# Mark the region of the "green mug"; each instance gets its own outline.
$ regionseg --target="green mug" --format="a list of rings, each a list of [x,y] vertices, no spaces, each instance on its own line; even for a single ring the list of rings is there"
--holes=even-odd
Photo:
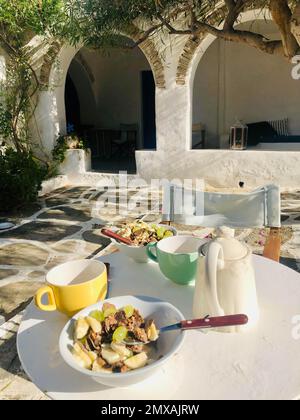
[[[164,276],[176,283],[182,285],[186,285],[195,280],[196,278],[199,255],[199,248],[208,241],[205,239],[201,239],[190,236],[178,236],[165,239],[157,243],[150,243],[147,247],[147,253],[150,259],[159,264],[160,269]]]

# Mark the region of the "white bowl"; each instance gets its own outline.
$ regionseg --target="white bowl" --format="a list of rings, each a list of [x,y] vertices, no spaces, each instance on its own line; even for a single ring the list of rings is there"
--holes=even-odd
[[[81,317],[88,316],[91,311],[101,309],[104,302],[100,302],[83,310],[77,314],[67,323],[62,332],[60,337],[59,344],[60,353],[66,363],[75,370],[97,382],[112,387],[125,387],[137,383],[146,379],[162,368],[173,355],[179,351],[183,343],[186,332],[179,330],[162,333],[156,345],[157,350],[156,354],[157,360],[143,368],[131,371],[127,373],[101,373],[90,371],[80,367],[74,358],[71,352],[74,343],[73,334],[75,320]],[[180,311],[170,304],[151,297],[136,297],[129,296],[113,298],[104,301],[114,304],[117,308],[121,308],[127,305],[131,305],[140,311],[141,315],[145,318],[150,318],[154,320],[158,328],[180,322],[185,319]]]
[[[133,260],[138,263],[147,263],[151,260],[150,259],[147,254],[147,247],[145,246],[131,246],[124,244],[121,243],[113,239],[112,238],[112,242],[116,245],[120,252],[124,253],[126,255]],[[176,229],[170,226],[157,224],[157,226],[166,228],[168,230],[172,231],[174,235],[175,236],[179,235],[178,234]],[[117,231],[120,229],[113,229],[111,230]]]

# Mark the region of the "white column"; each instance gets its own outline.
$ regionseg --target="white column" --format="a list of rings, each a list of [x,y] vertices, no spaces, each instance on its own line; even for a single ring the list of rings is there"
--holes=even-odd
[[[55,144],[55,140],[60,132],[59,114],[58,111],[56,96],[54,92],[48,91],[40,91],[39,94],[38,103],[34,118],[31,125],[32,129],[32,134],[35,144],[37,144],[41,152],[46,154],[50,156],[53,148]]]
[[[192,107],[192,90],[189,83],[183,86],[176,84],[176,78],[178,62],[183,50],[186,40],[184,36],[176,38],[172,38],[172,45],[167,47],[162,53],[164,57],[166,88],[162,89],[156,88],[156,121],[157,143],[157,151],[136,151],[136,157],[138,174],[147,180],[155,178],[172,178],[183,175],[184,170],[186,153],[191,147]],[[165,45],[170,41],[166,41]]]
[[[183,86],[173,85],[165,90],[161,89],[157,91],[156,100],[156,115],[157,137],[157,150],[162,151],[169,154],[180,153],[184,151],[189,150],[191,142],[191,120],[192,116],[191,111],[191,99],[188,86]]]

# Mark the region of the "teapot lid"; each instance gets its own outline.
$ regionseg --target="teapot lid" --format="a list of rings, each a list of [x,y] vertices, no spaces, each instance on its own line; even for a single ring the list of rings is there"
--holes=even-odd
[[[234,238],[235,230],[225,227],[223,227],[216,230],[217,237],[214,241],[218,243],[222,246],[225,260],[239,260],[244,258],[249,254],[249,249],[246,245]],[[203,252],[206,256],[207,252],[207,247],[209,247],[209,243],[203,248]]]

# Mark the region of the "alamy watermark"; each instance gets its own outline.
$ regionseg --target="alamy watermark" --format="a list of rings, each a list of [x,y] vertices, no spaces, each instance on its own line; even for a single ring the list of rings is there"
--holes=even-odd
[[[292,319],[292,324],[293,326],[292,331],[292,338],[295,340],[300,340],[300,315],[295,315]]]
[[[121,172],[119,176],[102,185],[97,185],[94,189],[94,197],[89,201],[93,204],[91,209],[93,217],[99,217],[104,214],[124,216],[134,213],[162,214],[166,217],[170,217],[183,215],[187,217],[192,216],[203,217],[204,213],[204,198],[205,184],[203,180],[199,179],[194,180],[190,179],[178,180],[180,179],[174,179],[170,181],[166,179],[153,179],[149,182],[137,177],[133,178],[129,177],[126,172]],[[83,197],[88,193],[85,191]]]
[[[292,64],[294,64],[294,66],[292,70],[292,78],[295,80],[300,80],[300,55],[299,55],[292,57]]]

